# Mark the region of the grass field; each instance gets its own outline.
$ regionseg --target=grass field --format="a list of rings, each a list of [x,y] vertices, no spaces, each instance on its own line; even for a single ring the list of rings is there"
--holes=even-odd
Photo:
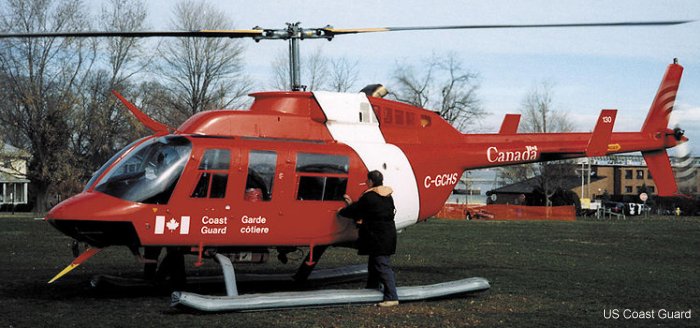
[[[491,281],[491,290],[480,294],[433,301],[406,303],[392,309],[381,309],[368,305],[352,305],[315,309],[299,309],[245,313],[204,314],[169,308],[169,294],[151,290],[96,290],[89,287],[90,277],[97,274],[138,275],[141,269],[126,248],[110,247],[53,285],[45,283],[73,259],[69,249],[70,239],[61,235],[45,222],[33,220],[30,216],[0,216],[0,279],[0,327],[335,327],[412,327],[511,326],[518,327],[679,326],[700,326],[700,218],[681,218],[659,217],[644,219],[562,222],[431,221],[410,227],[399,236],[399,252],[392,258],[399,285],[427,284],[475,276],[485,277]],[[325,267],[362,263],[367,259],[347,249],[329,249],[319,265]],[[285,265],[270,264],[249,268],[242,266],[236,270],[294,270],[299,261]],[[659,310],[691,312],[691,319],[659,319]],[[649,316],[653,310],[655,319],[624,319],[625,309],[643,311]],[[209,262],[203,269],[195,269],[188,258],[188,270],[194,274],[199,270],[215,272],[216,267]],[[325,288],[363,288],[364,282],[358,281]],[[604,319],[604,310],[619,310],[620,319]],[[270,290],[264,286],[241,286],[243,291]]]

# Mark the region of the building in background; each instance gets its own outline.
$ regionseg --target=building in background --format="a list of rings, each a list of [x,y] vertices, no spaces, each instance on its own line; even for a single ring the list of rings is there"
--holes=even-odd
[[[581,184],[571,190],[577,193],[580,198],[586,198],[595,199],[604,195],[627,197],[637,197],[640,193],[645,192],[650,195],[657,195],[657,190],[651,173],[647,168],[646,163],[641,155],[616,155],[579,160],[577,172],[582,180]],[[670,157],[672,167],[680,193],[691,196],[698,196],[698,191],[700,187],[698,176],[700,169],[700,158],[694,157],[688,158]],[[590,180],[589,176],[597,179]]]
[[[640,194],[644,192],[651,196],[657,194],[657,189],[652,176],[641,155],[614,155],[602,157],[585,158],[571,164],[576,166],[577,175],[565,177],[565,181],[558,183],[567,191],[574,192],[579,199],[613,198],[618,200],[637,201]],[[698,177],[700,173],[700,158],[694,157],[688,158],[670,157],[671,163],[680,193],[695,197],[699,196],[700,184]],[[540,184],[538,180],[541,177],[533,177],[526,180],[492,189],[487,191],[487,195],[494,195],[492,203],[505,204],[516,204],[523,203],[523,199],[528,200],[532,199],[537,188]]]
[[[498,169],[490,168],[488,169],[471,170],[464,173],[455,188],[447,203],[464,204],[479,204],[483,205],[487,204],[487,191],[498,188],[504,185],[503,181],[499,178]]]
[[[27,163],[30,157],[27,152],[10,145],[0,142],[0,206],[9,204],[14,205],[28,203],[28,186],[30,181],[27,178]]]

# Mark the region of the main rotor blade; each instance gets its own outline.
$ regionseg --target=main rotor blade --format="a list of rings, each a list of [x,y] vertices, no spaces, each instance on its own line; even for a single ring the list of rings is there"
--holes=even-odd
[[[47,32],[25,33],[0,33],[0,38],[20,38],[27,37],[31,38],[42,37],[221,37],[236,38],[257,37],[263,35],[263,30],[250,29],[248,30],[208,30],[186,31],[133,31],[129,32],[119,31],[87,31],[65,32]]]
[[[398,27],[362,28],[338,28],[328,27],[319,29],[334,35],[381,32],[403,31],[438,30],[471,29],[495,29],[518,28],[540,28],[563,27],[595,27],[634,26],[652,26],[675,25],[693,22],[692,20],[681,20],[677,21],[651,21],[629,22],[612,22],[590,23],[572,23],[550,24],[514,24],[492,25],[458,25],[436,26],[420,26]]]
[[[252,38],[257,41],[265,39],[279,39],[283,40],[294,39],[331,39],[337,35],[380,32],[403,31],[438,30],[475,29],[537,28],[572,27],[658,26],[667,25],[675,25],[693,22],[692,20],[677,21],[655,21],[621,22],[583,23],[541,24],[515,24],[493,25],[461,25],[390,27],[366,28],[335,28],[330,26],[306,29],[301,28],[271,29],[263,29],[259,28],[236,30],[206,30],[184,31],[85,31],[63,32],[16,32],[0,33],[0,38],[73,37],[216,37],[239,38]]]

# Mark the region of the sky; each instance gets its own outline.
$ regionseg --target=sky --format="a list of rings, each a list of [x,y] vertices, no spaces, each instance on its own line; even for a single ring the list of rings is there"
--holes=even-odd
[[[687,132],[694,155],[700,156],[700,21],[682,25],[655,27],[619,27],[424,31],[412,31],[339,36],[330,42],[323,40],[305,40],[301,42],[301,52],[311,52],[320,47],[325,55],[332,58],[345,57],[358,62],[359,76],[358,89],[367,84],[382,83],[391,89],[391,73],[397,62],[418,64],[431,55],[456,54],[467,69],[478,74],[480,86],[478,96],[484,109],[490,113],[479,125],[479,132],[496,132],[505,113],[518,113],[525,94],[544,81],[552,84],[555,108],[568,114],[576,126],[576,131],[591,131],[601,109],[619,109],[614,131],[636,131],[640,129],[667,65],[676,57],[685,68],[672,117],[671,128],[677,124]],[[301,22],[303,27],[311,28],[331,25],[337,28],[422,26],[478,24],[520,24],[678,20],[700,20],[700,0],[668,1],[628,0],[606,1],[589,0],[535,1],[496,0],[484,1],[305,1],[249,1],[227,0],[209,2],[229,14],[238,30],[260,26],[264,28],[284,28],[286,22]],[[247,72],[264,89],[272,78],[271,64],[275,56],[287,49],[287,42],[244,40]],[[167,31],[175,1],[148,1],[150,29]]]

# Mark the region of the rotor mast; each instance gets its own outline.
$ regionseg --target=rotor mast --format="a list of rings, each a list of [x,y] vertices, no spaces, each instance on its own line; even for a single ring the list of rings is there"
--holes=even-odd
[[[256,42],[263,40],[287,40],[289,44],[289,80],[292,91],[301,91],[305,90],[307,86],[301,84],[300,44],[300,41],[306,39],[326,39],[329,41],[333,39],[334,35],[331,31],[332,27],[327,25],[325,28],[317,28],[305,29],[301,27],[301,22],[294,23],[286,23],[287,29],[263,29],[259,27],[252,28],[255,30],[262,30],[262,33],[254,38]]]
[[[293,91],[301,91],[306,89],[306,86],[301,85],[300,68],[300,47],[299,42],[302,36],[300,25],[300,22],[292,24],[287,22],[289,32],[291,36],[289,40],[289,65],[290,85]]]

